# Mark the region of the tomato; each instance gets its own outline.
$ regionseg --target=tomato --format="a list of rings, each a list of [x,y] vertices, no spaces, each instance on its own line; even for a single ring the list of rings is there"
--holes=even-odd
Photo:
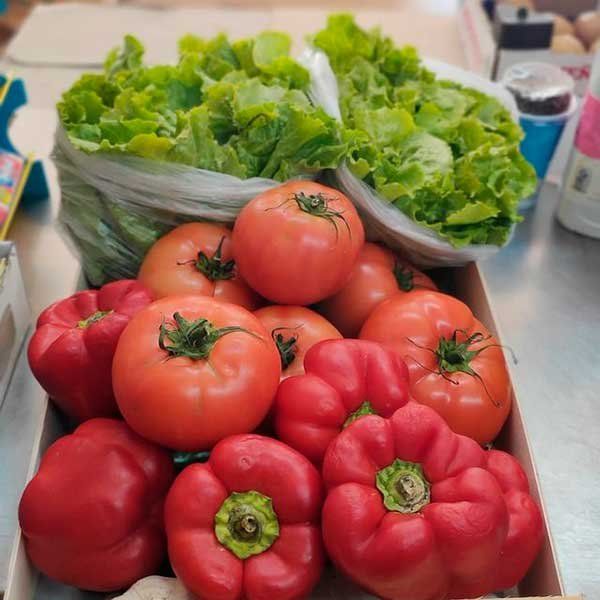
[[[188,451],[208,449],[225,436],[251,431],[261,422],[269,410],[278,386],[281,371],[279,353],[270,335],[256,317],[244,308],[203,296],[171,296],[154,302],[135,316],[121,335],[113,362],[113,387],[120,411],[131,428],[144,437],[169,448]]]
[[[359,217],[351,201],[338,191],[309,181],[293,181],[261,194],[248,203],[239,214],[233,230],[233,253],[240,272],[253,289],[274,303],[283,304],[305,305],[317,302],[338,291],[347,281],[364,240],[364,230]]]
[[[260,305],[260,299],[249,287],[238,273],[231,251],[231,231],[223,226],[209,223],[188,223],[178,227],[158,240],[147,253],[139,271],[138,278],[153,294],[156,299],[171,295],[194,294],[205,296],[212,296],[220,300],[237,304],[251,310]]]
[[[275,305],[262,308],[254,313],[271,335],[277,346],[281,357],[282,379],[295,375],[300,375],[304,373],[304,356],[311,347],[322,340],[343,338],[340,332],[323,317],[317,313],[307,308],[299,306],[279,306]]]
[[[349,280],[339,292],[320,303],[319,310],[347,337],[357,337],[361,327],[374,308],[383,301],[398,293],[403,293],[422,288],[434,290],[438,288],[429,277],[411,265],[397,257],[388,249],[373,243],[366,243],[360,253]]]
[[[436,410],[455,432],[468,436],[483,444],[492,441],[498,434],[510,411],[512,398],[509,379],[503,353],[496,339],[474,316],[469,308],[460,300],[436,291],[416,290],[408,294],[397,295],[380,304],[367,319],[360,333],[361,338],[380,342],[396,350],[406,362],[409,369],[411,395],[415,400]]]

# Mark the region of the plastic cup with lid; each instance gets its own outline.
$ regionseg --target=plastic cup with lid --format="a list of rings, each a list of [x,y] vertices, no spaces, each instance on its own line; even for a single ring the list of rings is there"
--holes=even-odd
[[[524,156],[534,167],[539,179],[544,179],[566,123],[576,110],[577,102],[574,92],[575,82],[566,72],[556,65],[538,62],[527,62],[513,65],[503,74],[502,83],[514,96],[520,115],[520,123],[525,135],[521,143],[521,150]]]

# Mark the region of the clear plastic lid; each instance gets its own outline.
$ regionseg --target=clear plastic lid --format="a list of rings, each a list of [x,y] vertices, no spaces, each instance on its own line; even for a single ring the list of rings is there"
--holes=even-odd
[[[534,115],[555,115],[565,112],[569,109],[574,92],[575,83],[571,76],[556,65],[538,62],[529,62],[514,64],[506,70],[502,79],[502,83],[513,95],[519,109],[522,113]]]

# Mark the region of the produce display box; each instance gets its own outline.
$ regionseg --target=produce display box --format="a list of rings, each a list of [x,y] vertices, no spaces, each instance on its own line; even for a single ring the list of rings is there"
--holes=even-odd
[[[519,586],[518,593],[521,598],[545,597],[562,598],[566,600],[582,600],[582,596],[564,596],[542,499],[525,427],[517,399],[513,392],[513,408],[507,422],[496,443],[497,447],[509,452],[518,458],[527,473],[531,486],[531,492],[542,508],[546,530],[543,545],[539,555],[529,572]],[[449,270],[445,273],[450,291],[469,305],[477,317],[502,340],[502,332],[498,331],[487,291],[479,269],[474,262],[464,267]],[[4,600],[31,600],[35,598],[38,581],[38,574],[28,561],[22,537],[17,531],[14,539]],[[60,435],[61,425],[56,413],[47,401],[43,407],[38,421],[39,425],[32,453],[27,480],[31,478],[36,471],[40,456],[52,441]],[[64,588],[64,593],[53,593],[51,598],[75,600],[86,598],[101,598],[101,595],[78,594],[71,588]],[[323,597],[335,598],[338,585],[334,582],[326,586],[329,592]],[[339,589],[339,598],[347,598],[355,595]],[[369,597],[361,593],[360,598]]]
[[[12,242],[0,242],[0,406],[2,405],[12,374],[13,369],[30,323],[30,311],[26,296],[15,247]]]

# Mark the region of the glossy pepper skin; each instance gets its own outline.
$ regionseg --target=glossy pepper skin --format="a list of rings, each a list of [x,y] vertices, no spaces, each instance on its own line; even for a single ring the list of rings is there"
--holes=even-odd
[[[215,446],[207,463],[191,465],[182,471],[175,481],[168,495],[165,507],[165,519],[171,565],[188,590],[204,600],[290,600],[305,597],[317,582],[321,573],[324,559],[319,521],[322,502],[322,484],[318,471],[306,458],[279,441],[253,434],[229,436]]]
[[[111,376],[112,361],[119,337],[133,315],[153,301],[150,292],[135,280],[120,280],[108,284],[97,290],[81,291],[51,305],[39,315],[35,332],[27,349],[30,367],[37,380],[64,413],[79,422],[96,417],[106,417],[119,415],[113,392]]]
[[[38,569],[51,578],[83,589],[106,592],[128,587],[140,578],[154,574],[166,555],[166,544],[163,523],[164,498],[174,477],[172,459],[169,452],[139,437],[124,422],[112,419],[99,418],[90,420],[79,426],[75,431],[52,444],[43,457],[38,472],[25,489],[19,505],[19,518],[29,558]]]
[[[308,350],[304,362],[305,374],[287,379],[280,384],[274,405],[274,421],[277,437],[302,453],[317,465],[321,463],[330,442],[344,427],[360,415],[372,413],[387,417],[409,401],[409,383],[407,366],[399,355],[377,343],[364,340],[343,339],[322,341]]]
[[[377,416],[368,416],[358,420],[341,433],[329,446],[323,465],[323,475],[328,491],[323,510],[323,537],[330,557],[341,570],[369,591],[384,599],[403,600],[440,600],[448,598],[472,598],[515,585],[527,572],[541,545],[543,524],[539,509],[529,494],[527,478],[516,460],[504,452],[493,450],[485,451],[472,439],[453,433],[434,410],[411,401],[387,419]]]

